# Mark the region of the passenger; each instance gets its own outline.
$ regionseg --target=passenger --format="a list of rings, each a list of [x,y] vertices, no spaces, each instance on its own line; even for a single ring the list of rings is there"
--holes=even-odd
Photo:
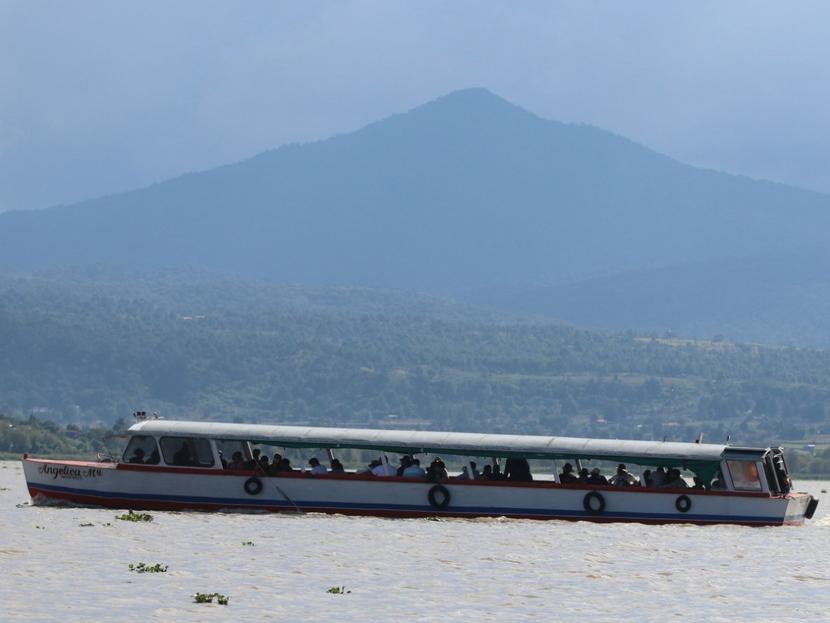
[[[173,457],[173,465],[182,465],[187,466],[196,464],[196,461],[192,454],[189,444],[185,441],[183,441],[181,447],[176,452]]]
[[[160,456],[158,448],[156,447],[151,454],[150,458],[145,461],[146,464],[158,464],[160,461]]]
[[[344,467],[340,460],[336,458],[332,458],[330,462],[330,471],[333,473],[345,473]]]
[[[482,479],[487,480],[493,480],[493,469],[490,464],[486,464],[483,468],[482,475]]]
[[[664,486],[667,480],[666,475],[665,467],[660,466],[651,474],[652,484],[653,487],[660,487]]]
[[[475,480],[481,479],[481,474],[477,469],[477,465],[475,461],[470,461],[469,466],[470,467],[469,471],[470,479]]]
[[[402,476],[409,478],[417,478],[422,479],[426,477],[426,472],[421,468],[419,459],[413,458],[410,465],[403,471]]]
[[[274,472],[291,472],[295,470],[292,467],[288,458],[284,457],[280,461],[277,468]]]
[[[268,473],[272,475],[278,471],[279,464],[283,457],[278,453],[274,453],[273,457],[268,469]]]
[[[327,470],[325,466],[321,465],[319,461],[316,457],[312,457],[308,462],[308,463],[311,468],[310,473],[315,475],[320,474],[326,474]]]
[[[252,458],[246,462],[246,469],[251,470],[255,470],[259,468],[260,464],[260,460],[261,450],[255,447],[252,452]]]
[[[396,468],[385,461],[379,459],[372,462],[376,465],[373,468],[371,463],[370,465],[371,471],[374,476],[383,477],[389,477],[396,476],[397,472]]]
[[[231,461],[227,464],[227,469],[232,470],[243,470],[245,467],[245,461],[244,463],[242,452],[238,451],[233,453]]]
[[[440,457],[435,457],[431,463],[427,473],[427,479],[433,482],[445,482],[449,479],[445,464]]]
[[[573,473],[574,469],[571,463],[566,462],[563,467],[562,471],[559,475],[559,482],[562,484],[573,484],[579,481],[578,480],[577,476]]]
[[[492,480],[503,480],[504,478],[503,474],[501,472],[501,467],[499,463],[497,463],[493,466],[492,475]]]
[[[607,485],[608,481],[605,476],[601,474],[599,467],[594,467],[591,471],[588,480],[588,484],[601,485]]]
[[[404,474],[406,468],[412,465],[412,457],[408,455],[403,455],[400,460],[400,464],[396,471],[396,475],[400,477]]]
[[[145,453],[143,449],[139,447],[140,448],[136,448],[132,456],[128,459],[128,463],[135,464],[143,464],[144,462]]]
[[[588,469],[583,467],[579,472],[578,483],[587,483],[590,481],[590,477]]]
[[[264,474],[269,474],[270,470],[269,462],[267,456],[263,455],[260,456],[259,463],[259,467]]]
[[[711,483],[711,490],[722,490],[726,488],[723,482],[722,474],[720,470],[718,470],[715,477]]]
[[[616,473],[611,478],[609,482],[612,486],[622,487],[631,486],[638,484],[638,479],[631,473],[627,469],[626,465],[622,463],[618,465]]]
[[[649,468],[643,472],[642,480],[641,484],[646,487],[653,487],[653,483],[652,472]]]
[[[675,468],[669,470],[667,477],[668,479],[664,487],[669,488],[688,488],[688,484],[682,476],[680,470]]]
[[[507,480],[525,482],[533,480],[528,461],[522,457],[517,459],[508,459],[505,470],[505,477]]]
[[[706,487],[704,482],[700,477],[696,476],[695,475],[693,479],[694,481],[694,486],[691,488],[701,490],[706,490]]]
[[[451,477],[451,479],[456,480],[470,480],[470,477],[468,468],[465,464],[462,468],[462,469],[461,473],[456,476]]]

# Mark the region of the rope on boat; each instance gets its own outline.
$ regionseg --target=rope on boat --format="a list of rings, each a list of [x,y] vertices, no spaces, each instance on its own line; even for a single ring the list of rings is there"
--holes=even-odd
[[[266,482],[270,482],[281,496],[292,505],[298,514],[303,514],[303,512],[300,508],[282,489],[276,482],[276,478],[271,477],[269,478],[265,478]]]

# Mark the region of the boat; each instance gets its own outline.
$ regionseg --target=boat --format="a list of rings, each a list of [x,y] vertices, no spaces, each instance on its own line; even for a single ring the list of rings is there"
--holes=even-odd
[[[794,492],[782,449],[663,441],[594,439],[542,436],[338,428],[164,420],[137,411],[139,420],[129,428],[127,447],[121,458],[103,457],[93,461],[57,460],[23,456],[23,469],[33,504],[66,504],[137,510],[254,511],[292,513],[318,512],[389,517],[496,517],[614,522],[768,525],[798,525],[813,516],[819,501],[807,493]],[[267,471],[254,461],[256,446],[277,450],[286,448],[325,452],[331,462],[337,453],[373,452],[381,457],[374,465],[385,465],[387,476],[358,471]],[[465,479],[432,473],[433,478],[395,476],[395,454],[410,457],[453,457],[464,466]],[[684,478],[656,487],[656,473],[666,469],[693,475],[695,488]],[[476,461],[486,461],[491,472],[514,469],[500,478],[477,478]],[[599,466],[619,470],[627,479],[602,483]],[[538,467],[534,476],[515,467],[529,464],[548,466],[546,478]],[[565,461],[582,478],[556,476]],[[629,469],[635,465],[652,468],[637,479]]]

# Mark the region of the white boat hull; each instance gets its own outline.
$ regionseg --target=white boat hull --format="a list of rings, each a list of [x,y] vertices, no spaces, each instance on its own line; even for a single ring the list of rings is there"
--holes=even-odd
[[[252,473],[205,469],[175,468],[107,463],[23,459],[24,472],[34,504],[65,503],[127,509],[160,510],[253,510],[267,512],[318,512],[395,517],[453,516],[458,517],[514,517],[518,518],[663,523],[774,525],[803,523],[813,497],[806,494],[775,495],[684,489],[661,489],[567,486],[546,482],[462,481],[452,480],[442,485],[449,494],[449,502],[443,507],[443,491],[434,491],[433,504],[428,497],[435,483],[399,478],[382,478],[350,474],[313,476],[299,471],[274,477],[257,476]],[[586,506],[586,497],[595,492],[590,501],[594,507]]]

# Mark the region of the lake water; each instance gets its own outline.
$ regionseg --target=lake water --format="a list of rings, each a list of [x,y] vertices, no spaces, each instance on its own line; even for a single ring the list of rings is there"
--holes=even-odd
[[[542,621],[781,621],[830,620],[830,526],[828,482],[801,482],[798,487],[823,498],[815,519],[802,527],[752,528],[727,526],[659,526],[503,520],[394,520],[316,515],[262,515],[153,512],[153,523],[118,522],[112,510],[31,507],[19,462],[1,462],[0,475],[0,621],[362,621]],[[194,592],[217,592],[230,596],[229,606],[192,603]],[[139,574],[128,571],[128,563],[166,563],[168,573]],[[331,586],[345,586],[351,593],[340,595],[326,593]]]

